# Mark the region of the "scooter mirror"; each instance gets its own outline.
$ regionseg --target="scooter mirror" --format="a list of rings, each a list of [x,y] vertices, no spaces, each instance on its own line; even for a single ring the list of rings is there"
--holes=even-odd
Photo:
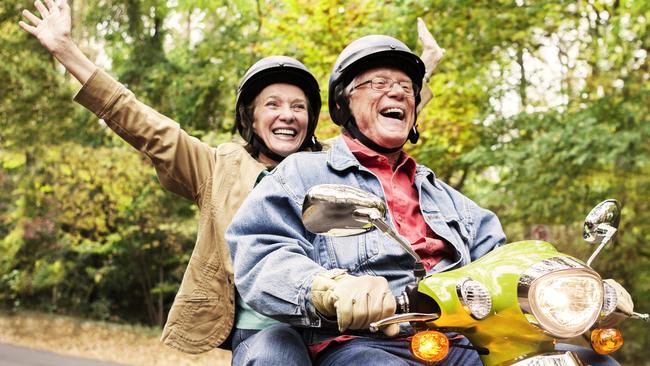
[[[587,216],[584,222],[583,229],[583,239],[589,243],[598,245],[602,242],[608,232],[608,229],[617,229],[620,222],[620,207],[618,202],[613,199],[607,199],[594,207]]]
[[[361,234],[375,229],[370,218],[384,217],[386,210],[386,205],[379,197],[357,188],[343,185],[324,184],[312,187],[307,193],[303,203],[302,220],[306,229],[313,233],[331,236],[347,236]]]

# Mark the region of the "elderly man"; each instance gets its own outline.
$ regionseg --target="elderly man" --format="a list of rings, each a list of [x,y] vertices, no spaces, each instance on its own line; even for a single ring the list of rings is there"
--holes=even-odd
[[[228,239],[234,259],[236,285],[244,300],[255,309],[267,315],[306,328],[301,332],[316,354],[317,364],[343,364],[366,361],[385,364],[415,364],[403,339],[383,337],[366,331],[369,323],[395,313],[395,294],[399,294],[413,279],[414,259],[378,231],[355,237],[332,238],[310,234],[301,223],[301,205],[307,190],[316,184],[333,183],[352,185],[373,193],[385,199],[389,208],[388,219],[422,257],[427,271],[443,271],[466,264],[480,257],[506,240],[497,217],[436,178],[432,171],[418,164],[401,149],[406,141],[417,142],[416,111],[425,70],[422,61],[403,43],[391,37],[374,35],[355,40],[341,53],[334,67],[329,84],[330,112],[334,122],[345,128],[327,153],[301,154],[290,157],[263,181],[239,210],[228,232]],[[481,364],[475,352],[458,350],[447,359],[450,364]],[[385,332],[394,335],[398,329],[389,327]]]
[[[261,182],[241,207],[226,234],[234,261],[236,286],[245,302],[261,313],[300,327],[303,338],[310,347],[314,361],[319,365],[379,364],[386,365],[420,365],[410,353],[405,337],[413,331],[407,326],[390,326],[381,334],[372,334],[367,330],[370,323],[394,314],[396,306],[394,296],[414,281],[414,258],[378,230],[352,237],[328,237],[307,232],[301,221],[302,203],[307,191],[315,185],[327,183],[355,186],[383,198],[388,204],[387,220],[421,258],[427,273],[443,271],[465,265],[505,242],[505,236],[497,217],[438,179],[430,169],[417,163],[401,149],[407,141],[417,143],[416,106],[419,102],[425,70],[421,60],[403,43],[388,36],[374,35],[358,39],[345,48],[336,61],[329,82],[329,109],[333,121],[343,127],[343,134],[337,138],[328,152],[295,154],[289,157]],[[442,365],[482,365],[478,355],[474,350],[453,347]]]

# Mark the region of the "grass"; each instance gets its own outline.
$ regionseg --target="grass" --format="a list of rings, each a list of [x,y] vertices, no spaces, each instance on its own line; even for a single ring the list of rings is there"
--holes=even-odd
[[[55,352],[61,354],[90,358],[132,365],[208,365],[212,366],[229,365],[231,356],[229,351],[218,349],[199,355],[189,355],[166,346],[159,342],[160,329],[140,326],[134,326],[95,321],[63,316],[29,312],[11,313],[0,312],[0,342]]]

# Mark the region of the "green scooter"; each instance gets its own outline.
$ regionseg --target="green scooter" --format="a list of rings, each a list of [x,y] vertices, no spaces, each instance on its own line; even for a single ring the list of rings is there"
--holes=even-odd
[[[322,235],[345,236],[361,234],[377,228],[399,243],[416,260],[415,271],[416,283],[410,285],[397,299],[397,315],[370,324],[371,332],[391,324],[409,322],[416,332],[411,341],[411,347],[415,357],[426,362],[434,362],[444,359],[451,344],[443,332],[458,332],[467,337],[481,356],[484,365],[533,366],[584,366],[574,352],[554,352],[555,342],[590,334],[592,347],[598,353],[607,354],[619,349],[624,340],[618,330],[598,328],[599,321],[614,312],[622,312],[616,289],[602,280],[599,274],[590,267],[592,261],[604,246],[610,242],[616,232],[620,219],[620,209],[616,200],[606,200],[595,207],[585,219],[583,236],[586,241],[599,245],[586,263],[569,255],[558,252],[552,244],[537,240],[522,241],[504,245],[468,265],[458,269],[426,276],[419,256],[411,249],[410,244],[394,232],[384,220],[386,209],[385,203],[374,195],[354,187],[338,185],[321,185],[311,188],[303,203],[303,223],[309,231]],[[630,312],[623,316],[648,321],[649,315]]]

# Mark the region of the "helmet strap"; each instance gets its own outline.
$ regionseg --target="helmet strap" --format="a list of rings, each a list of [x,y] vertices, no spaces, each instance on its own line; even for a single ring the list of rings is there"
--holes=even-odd
[[[384,154],[388,154],[396,152],[400,150],[406,141],[398,147],[394,148],[387,148],[379,145],[374,142],[366,136],[359,130],[353,117],[351,115],[346,121],[344,126],[352,135],[364,145],[374,151]]]
[[[252,133],[251,143],[259,152],[263,154],[267,157],[277,162],[281,162],[285,157],[278,154],[270,150],[262,140],[254,133]]]
[[[322,146],[319,142],[314,134],[318,121],[318,116],[314,115],[310,108],[309,113],[310,119],[309,117],[308,126],[307,133],[301,145],[297,151],[304,151],[310,147],[314,151],[322,151]]]
[[[312,133],[311,137],[307,136],[300,147],[298,151],[304,151],[309,148],[311,148],[313,152],[314,151],[320,151],[322,150],[322,146],[315,136]]]
[[[417,129],[417,124],[414,124],[414,125],[409,133],[408,138],[409,142],[413,143],[411,144],[416,144],[419,139],[420,135],[418,130]]]

